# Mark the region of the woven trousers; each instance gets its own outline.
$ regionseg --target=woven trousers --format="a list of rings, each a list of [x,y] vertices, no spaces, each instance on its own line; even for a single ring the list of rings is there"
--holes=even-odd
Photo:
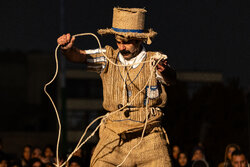
[[[154,127],[152,131],[145,135],[142,141],[131,153],[123,164],[122,167],[171,167],[171,163],[167,147],[166,137],[162,128],[160,127]],[[128,153],[136,144],[140,142],[141,137],[137,137],[124,140],[119,136],[109,129],[102,125],[99,132],[100,139],[96,147],[92,157],[90,167],[113,167],[117,166],[122,163]]]

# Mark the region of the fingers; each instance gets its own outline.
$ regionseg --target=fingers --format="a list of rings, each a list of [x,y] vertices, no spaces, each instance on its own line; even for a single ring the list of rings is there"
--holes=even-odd
[[[72,47],[75,40],[75,37],[73,37],[68,33],[66,34],[65,34],[61,36],[57,39],[57,43],[62,46],[60,47],[63,49],[70,49]]]
[[[157,67],[156,67],[159,72],[161,72],[165,70],[165,67],[159,64],[158,63]]]
[[[162,60],[158,63],[161,65],[167,65],[167,60]]]
[[[167,65],[167,61],[165,60],[161,60],[157,65],[157,70],[160,72],[164,71]]]
[[[68,32],[66,35],[66,39],[67,43],[69,43],[71,39],[71,36]]]

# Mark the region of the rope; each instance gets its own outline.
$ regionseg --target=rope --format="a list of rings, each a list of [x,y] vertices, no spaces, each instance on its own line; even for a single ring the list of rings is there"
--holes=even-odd
[[[51,97],[47,91],[47,86],[51,84],[55,79],[58,73],[58,63],[57,52],[60,45],[58,45],[55,50],[55,60],[56,68],[55,73],[52,79],[46,84],[45,83],[44,90],[44,91],[48,97],[51,102],[53,106],[57,117],[59,129],[58,132],[57,144],[56,149],[56,164],[58,165],[55,165],[59,167],[59,152],[58,154],[60,140],[61,134],[61,123],[59,115],[56,107]]]
[[[149,113],[148,112],[148,101],[149,97],[147,97],[146,100],[146,115],[145,113],[146,118],[142,133],[140,140],[135,146],[133,146],[125,157],[123,161],[118,165],[116,166],[119,167],[126,161],[128,157],[135,148],[140,145],[144,137],[146,128],[147,126]],[[149,89],[150,88],[153,75],[154,71],[154,70],[151,70],[151,73],[148,81],[149,85]],[[159,59],[155,66],[152,67],[152,69],[154,69],[159,62]],[[152,60],[153,59],[150,59],[150,63]],[[144,90],[144,88],[142,89],[140,90]],[[148,85],[146,83],[146,86],[145,87]],[[133,101],[135,98],[132,100]]]
[[[91,36],[95,37],[97,41],[102,54],[110,63],[116,66],[127,67],[125,66],[130,66],[129,70],[128,71],[124,80],[124,85],[126,83],[126,79],[129,71],[133,65],[144,63],[150,63],[152,70],[151,68],[151,73],[149,78],[144,87],[136,94],[132,100],[121,108],[111,113],[108,113],[102,116],[100,116],[94,120],[88,125],[80,139],[77,145],[70,155],[68,156],[67,160],[60,165],[59,156],[59,149],[61,134],[61,123],[57,108],[53,100],[47,91],[47,86],[49,86],[55,79],[58,73],[58,57],[57,53],[60,46],[59,43],[57,46],[54,53],[55,57],[55,62],[56,66],[54,75],[52,79],[47,83],[45,84],[44,89],[45,94],[47,95],[49,99],[53,106],[54,110],[55,111],[58,123],[58,135],[56,149],[56,162],[54,165],[57,167],[61,167],[65,166],[70,159],[76,151],[82,147],[96,132],[100,127],[106,119],[108,119],[109,115],[113,114],[124,109],[125,108],[130,105],[130,103],[134,101],[135,99],[146,87],[149,83],[149,89],[151,84],[151,83],[154,71],[154,70],[159,62],[164,58],[160,57],[154,65],[151,64],[154,62],[154,58],[152,56],[149,61],[145,61],[138,63],[134,63],[131,65],[119,65],[115,63],[108,58],[105,53],[103,53],[101,44],[98,38],[95,34],[91,33],[82,33],[80,34],[73,35],[73,37],[84,36],[90,35]],[[142,142],[145,132],[148,121],[148,114],[149,116],[148,109],[148,98],[150,97],[147,97],[146,102],[146,118],[145,122],[140,141],[131,149],[125,157],[124,159],[117,167],[121,166],[126,160],[132,151]],[[100,123],[90,135],[82,142],[82,141],[86,134],[90,126],[94,124],[97,120],[102,119]],[[149,91],[151,91],[150,88]]]

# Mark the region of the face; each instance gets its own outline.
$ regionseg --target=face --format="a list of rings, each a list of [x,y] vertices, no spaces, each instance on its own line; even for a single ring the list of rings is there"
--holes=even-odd
[[[233,167],[247,167],[247,161],[244,155],[235,155],[231,157],[233,158],[232,159],[231,162]]]
[[[196,150],[194,153],[193,158],[191,159],[196,160],[202,160],[203,158],[203,154],[201,150]]]
[[[7,167],[8,165],[7,166],[7,161],[6,160],[2,160],[0,163],[0,167]]]
[[[178,155],[180,151],[180,150],[178,146],[173,146],[173,156],[176,160]]]
[[[233,152],[236,150],[234,147],[230,147],[228,151],[228,152],[227,156],[230,161],[232,157],[231,157]]]
[[[31,148],[29,147],[24,147],[23,154],[24,159],[28,159],[26,160],[30,159],[31,155]]]
[[[75,156],[82,157],[82,149],[78,149],[73,155]]]
[[[186,165],[187,163],[187,156],[183,153],[182,152],[179,156],[178,162],[181,167]]]
[[[41,157],[42,152],[41,149],[37,148],[35,148],[32,153],[32,158],[37,158]]]
[[[52,148],[47,147],[44,152],[44,156],[47,157],[53,157],[54,155],[52,150],[50,149]]]
[[[129,60],[134,57],[140,52],[141,48],[141,41],[135,40],[130,40],[126,42],[121,40],[122,39],[116,39],[116,42],[119,50],[122,55],[123,55],[124,59]]]

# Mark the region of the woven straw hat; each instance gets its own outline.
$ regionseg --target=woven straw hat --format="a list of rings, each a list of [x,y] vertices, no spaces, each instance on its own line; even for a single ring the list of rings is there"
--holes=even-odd
[[[107,34],[112,34],[125,37],[125,38],[132,39],[140,39],[145,40],[147,44],[151,44],[152,43],[151,38],[152,38],[157,35],[157,33],[151,29],[150,29],[146,31],[144,29],[145,17],[145,13],[148,12],[144,9],[138,8],[120,8],[118,7],[113,9],[113,17],[112,28],[102,29],[98,29],[98,33],[102,35]]]

